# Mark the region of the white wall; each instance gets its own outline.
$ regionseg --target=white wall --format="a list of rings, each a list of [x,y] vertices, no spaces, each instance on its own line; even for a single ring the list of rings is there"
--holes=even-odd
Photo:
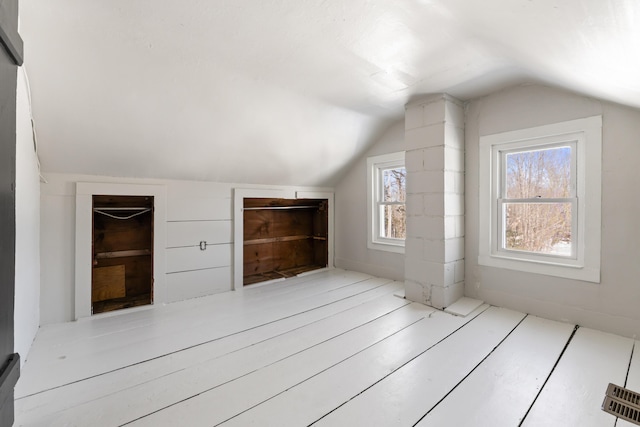
[[[404,280],[404,254],[375,250],[367,248],[367,182],[366,159],[370,156],[385,154],[406,150],[404,118],[391,125],[365,154],[354,162],[352,167],[336,186],[335,191],[335,215],[336,219],[335,238],[335,267],[363,272],[377,276],[398,280]]]
[[[640,336],[640,233],[640,199],[637,188],[640,183],[640,111],[545,87],[532,85],[518,87],[496,93],[470,102],[467,107],[466,128],[466,278],[465,295],[478,298],[490,303],[553,319],[566,321],[627,336]],[[599,284],[482,266],[478,266],[478,229],[483,226],[478,223],[478,146],[479,136],[581,118],[601,114],[603,118],[601,284]]]
[[[24,363],[39,326],[40,316],[39,303],[40,291],[40,188],[38,166],[32,137],[27,88],[22,70],[18,70],[17,93],[16,168],[16,238],[15,261],[16,265],[15,282],[15,303],[14,324],[15,330],[14,347],[21,357],[21,363]]]
[[[150,184],[166,186],[166,222],[155,227],[165,227],[167,238],[166,247],[160,255],[166,260],[166,273],[162,293],[166,303],[230,290],[232,281],[233,238],[232,199],[234,188],[260,188],[280,189],[291,188],[296,191],[334,191],[328,188],[292,187],[167,180],[131,179],[97,176],[61,174],[45,174],[48,183],[41,186],[41,237],[42,253],[41,294],[41,324],[57,323],[73,320],[75,316],[75,285],[75,278],[76,182],[103,183]],[[199,240],[205,240],[210,244],[205,253],[199,250]]]

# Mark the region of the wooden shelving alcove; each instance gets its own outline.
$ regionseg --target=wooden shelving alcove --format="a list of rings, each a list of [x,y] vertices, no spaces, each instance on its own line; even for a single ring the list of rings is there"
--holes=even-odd
[[[150,196],[123,196],[93,195],[93,222],[92,313],[96,314],[119,309],[151,304],[153,300],[153,214],[154,198]]]
[[[243,275],[243,285],[248,285],[268,280],[290,277],[306,272],[326,267],[328,262],[328,201],[324,199],[285,199],[263,198],[244,198],[243,211],[244,247],[243,256],[244,266]]]

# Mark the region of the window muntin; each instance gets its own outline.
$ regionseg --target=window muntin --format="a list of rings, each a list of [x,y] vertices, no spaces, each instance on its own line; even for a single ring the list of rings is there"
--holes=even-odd
[[[404,165],[404,151],[380,156],[370,157],[367,161],[368,171],[369,201],[368,226],[369,230],[368,245],[369,249],[377,249],[403,253],[406,234],[406,169]]]
[[[478,263],[482,265],[600,283],[601,225],[602,116],[596,116],[569,121],[479,137],[479,200]],[[518,160],[535,159],[538,150],[558,159],[554,166],[526,176],[530,185],[523,192],[513,181],[517,173],[515,169],[509,170]],[[540,219],[536,227],[546,230],[547,237],[539,239],[540,243],[524,247],[522,242],[532,230],[518,227],[518,210],[537,210],[534,216]]]

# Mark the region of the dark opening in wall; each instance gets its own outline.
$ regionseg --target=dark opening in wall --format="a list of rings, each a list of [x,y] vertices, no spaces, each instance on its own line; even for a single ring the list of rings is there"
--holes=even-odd
[[[327,267],[328,261],[328,201],[324,199],[284,199],[262,198],[244,198],[243,212],[244,246],[243,260],[244,260],[243,285],[247,285],[273,279],[291,277],[301,273]]]
[[[95,314],[119,309],[151,304],[153,300],[153,216],[154,197],[150,196],[120,196],[94,195],[93,199],[92,274],[92,313]]]

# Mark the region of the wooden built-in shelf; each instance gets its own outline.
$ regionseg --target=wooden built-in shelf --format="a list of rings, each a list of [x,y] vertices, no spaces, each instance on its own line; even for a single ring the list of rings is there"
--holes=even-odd
[[[319,240],[326,241],[327,239],[326,237],[305,235],[298,236],[288,236],[268,238],[248,240],[244,240],[244,245],[253,245],[269,243],[283,242],[312,239],[313,240]]]
[[[243,206],[243,252],[244,286],[263,281],[296,276],[301,273],[319,269],[326,267],[328,262],[328,199],[289,199],[245,198]]]
[[[116,310],[147,305],[151,303],[152,299],[150,294],[141,294],[143,295],[138,295],[119,298],[115,298],[103,301],[97,301],[92,303],[94,309],[94,313],[99,313]]]
[[[265,281],[286,278],[294,277],[302,273],[320,269],[326,266],[314,265],[307,265],[300,267],[292,268],[284,270],[275,270],[252,275],[246,276],[244,278],[244,284],[245,286]]]
[[[96,259],[107,259],[128,257],[141,256],[148,256],[152,254],[151,250],[147,249],[143,249],[141,250],[127,250],[106,252],[96,253],[95,256]]]
[[[92,198],[93,214],[92,247],[92,284],[91,288],[92,314],[149,304],[153,302],[153,294],[154,196],[98,195],[93,194]]]

